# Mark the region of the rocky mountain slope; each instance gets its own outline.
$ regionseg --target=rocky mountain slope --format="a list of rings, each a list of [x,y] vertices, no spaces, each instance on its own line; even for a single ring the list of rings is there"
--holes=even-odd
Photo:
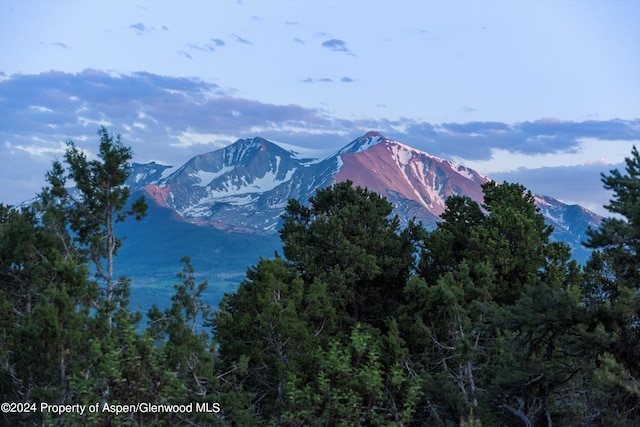
[[[490,179],[475,171],[387,138],[376,132],[369,132],[338,150],[323,151],[306,149],[272,142],[262,138],[242,139],[222,149],[197,156],[178,168],[154,164],[134,164],[129,184],[134,191],[142,191],[153,204],[171,210],[172,219],[224,230],[266,234],[274,234],[281,223],[281,216],[289,199],[294,198],[305,203],[318,189],[347,180],[383,195],[392,203],[394,210],[404,222],[414,217],[420,220],[430,229],[435,226],[449,196],[456,194],[466,195],[482,203],[482,184]],[[574,246],[576,257],[581,258],[581,244],[588,226],[597,226],[601,220],[599,216],[576,205],[567,205],[548,196],[539,195],[535,198],[542,214],[555,229],[554,238]]]

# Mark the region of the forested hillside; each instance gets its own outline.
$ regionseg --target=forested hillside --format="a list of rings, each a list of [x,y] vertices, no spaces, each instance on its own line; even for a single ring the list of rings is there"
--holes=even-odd
[[[148,426],[152,425],[417,426],[631,426],[640,423],[640,154],[634,148],[623,171],[613,170],[602,182],[615,195],[608,209],[614,214],[588,236],[593,255],[584,267],[572,260],[567,245],[549,240],[551,230],[536,207],[533,195],[519,184],[486,182],[482,205],[464,196],[449,196],[441,223],[431,232],[415,221],[402,228],[386,198],[346,181],[317,191],[307,205],[290,199],[280,231],[284,251],[247,269],[246,279],[214,309],[202,301],[208,282],[199,283],[187,253],[169,307],[137,314],[129,305],[130,280],[118,274],[118,249],[127,242],[115,232],[115,223],[143,218],[147,210],[144,198],[133,202],[125,185],[132,151],[102,127],[98,160],[90,160],[70,142],[63,163],[55,162],[36,205],[19,209],[0,205],[0,377],[1,425]],[[76,191],[65,188],[73,180]]]

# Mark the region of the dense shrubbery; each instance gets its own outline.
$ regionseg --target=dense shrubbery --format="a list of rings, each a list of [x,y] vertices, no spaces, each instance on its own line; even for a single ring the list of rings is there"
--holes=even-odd
[[[532,195],[518,184],[485,184],[483,206],[463,196],[449,197],[442,222],[431,233],[415,222],[402,229],[385,198],[347,182],[317,191],[307,207],[293,200],[287,206],[282,229],[283,255],[261,261],[248,270],[246,280],[214,310],[202,302],[207,283],[196,284],[194,270],[187,256],[169,309],[150,309],[146,328],[139,327],[141,317],[128,306],[129,280],[115,276],[119,244],[112,225],[129,215],[144,216],[144,200],[127,205],[128,193],[123,185],[132,152],[102,128],[99,160],[89,161],[71,143],[65,158],[68,169],[55,162],[48,184],[35,206],[18,210],[0,204],[0,400],[8,402],[66,404],[196,404],[214,411],[56,414],[48,413],[2,413],[0,420],[9,425],[453,425],[574,426],[633,425],[640,420],[640,257],[640,156],[634,148],[625,172],[613,171],[602,182],[615,193],[609,209],[616,215],[588,234],[593,256],[584,268],[571,260],[568,246],[548,240],[551,231],[537,211]],[[71,178],[79,190],[70,194],[64,186]]]

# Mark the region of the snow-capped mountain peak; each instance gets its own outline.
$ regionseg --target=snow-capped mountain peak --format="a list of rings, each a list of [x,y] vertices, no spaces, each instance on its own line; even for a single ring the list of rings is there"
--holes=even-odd
[[[167,166],[153,165],[134,165],[130,186],[134,189],[142,189],[157,205],[171,209],[184,221],[212,225],[220,228],[271,233],[278,228],[288,200],[293,198],[305,204],[317,189],[347,180],[385,196],[404,223],[415,217],[428,227],[434,227],[445,208],[446,199],[452,195],[466,195],[482,204],[482,184],[490,180],[474,170],[437,157],[386,137],[377,132],[370,132],[350,142],[340,150],[311,150],[287,144],[277,143],[261,138],[242,139],[222,149],[196,156],[170,174]],[[552,224],[565,232],[571,231],[571,235],[580,234],[568,223],[592,224],[597,217],[585,210],[580,211],[554,200],[541,196],[538,200],[541,210]]]
[[[391,141],[385,137],[380,133],[375,131],[371,131],[360,137],[354,140],[339,151],[338,154],[349,153],[355,153],[359,152],[364,151],[382,142]]]

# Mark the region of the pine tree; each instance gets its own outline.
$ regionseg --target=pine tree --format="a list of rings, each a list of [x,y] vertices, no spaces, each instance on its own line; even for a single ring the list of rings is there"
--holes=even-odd
[[[282,259],[277,258],[272,260],[261,260],[258,265],[247,272],[247,280],[241,283],[236,293],[225,295],[213,320],[216,341],[219,346],[219,357],[221,382],[226,386],[222,395],[223,407],[229,417],[236,419],[247,416],[249,411],[264,422],[275,417],[283,408],[285,384],[289,375],[294,372],[305,377],[313,372],[314,353],[322,337],[333,322],[331,307],[326,299],[322,300],[325,287],[317,283],[307,288],[297,273],[290,271]]]
[[[608,420],[640,420],[640,407],[637,403],[640,398],[640,173],[640,154],[635,146],[630,157],[625,159],[625,171],[613,170],[607,175],[601,175],[604,188],[613,191],[613,198],[606,207],[614,216],[604,219],[599,228],[590,230],[587,246],[596,250],[586,266],[587,277],[584,283],[590,325],[589,329],[597,338],[599,354],[598,369],[595,374],[605,398],[604,411]]]
[[[116,223],[122,221],[128,216],[133,216],[138,220],[145,216],[147,206],[143,197],[128,205],[131,190],[124,184],[130,173],[131,148],[122,143],[120,135],[113,136],[102,126],[98,132],[100,139],[98,160],[88,160],[86,154],[71,141],[67,143],[68,147],[64,157],[68,168],[68,174],[64,175],[64,170],[60,162],[55,162],[52,170],[48,175],[48,180],[51,187],[50,194],[59,199],[66,218],[80,248],[93,264],[96,276],[104,282],[104,290],[107,313],[113,309],[112,304],[118,283],[114,269],[115,256],[122,242],[116,235],[114,227]],[[64,185],[69,179],[75,183],[75,189],[71,191],[67,190]],[[109,328],[112,320],[108,315]]]
[[[400,230],[397,217],[392,217],[390,204],[379,195],[345,182],[316,192],[308,208],[294,200],[289,201],[281,234],[286,259],[262,260],[247,272],[247,280],[240,285],[236,293],[225,296],[213,320],[219,352],[219,373],[226,418],[238,423],[242,420],[256,424],[297,425],[301,423],[333,425],[350,422],[379,425],[409,421],[413,413],[419,392],[416,378],[407,367],[407,353],[393,316],[402,299],[402,289],[414,266],[415,237],[421,228],[413,223],[405,230]]]
[[[88,270],[70,246],[71,238],[63,227],[59,228],[58,218],[44,200],[33,207],[17,209],[0,205],[0,294],[2,301],[0,305],[0,337],[3,349],[0,353],[0,395],[2,401],[37,403],[44,401],[50,403],[69,403],[73,400],[70,378],[80,367],[80,362],[86,355],[86,320],[97,290],[88,277]],[[26,414],[2,414],[7,424],[36,423],[42,422],[42,415],[37,412]]]
[[[215,368],[214,345],[211,337],[205,327],[212,314],[212,309],[204,300],[208,284],[206,280],[196,285],[196,275],[189,256],[181,258],[183,269],[176,275],[183,282],[174,286],[175,292],[171,299],[172,305],[162,312],[155,305],[148,311],[149,325],[146,332],[147,336],[152,338],[160,349],[162,360],[162,369],[171,373],[174,378],[174,383],[169,393],[165,393],[161,396],[168,403],[176,404],[203,403],[214,404],[218,396],[214,393],[219,389]],[[208,413],[183,414],[184,419],[196,423],[211,425],[220,420],[216,415]]]
[[[580,314],[579,267],[569,258],[569,249],[562,244],[549,242],[551,230],[538,212],[533,195],[518,184],[488,182],[483,187],[485,198],[482,207],[468,198],[454,196],[448,200],[442,223],[424,238],[418,277],[411,279],[405,289],[406,304],[401,308],[400,323],[414,363],[425,384],[422,411],[416,415],[424,423],[476,423],[479,417],[484,423],[495,424],[514,422],[534,423],[547,416],[558,417],[559,406],[550,397],[576,375],[580,365],[572,360],[574,354],[556,349],[566,345],[573,350],[578,347],[571,336],[580,334]],[[537,382],[526,385],[532,378],[540,378]]]
[[[353,187],[352,182],[346,181],[318,191],[309,199],[310,207],[306,207],[294,200],[289,201],[280,233],[283,244],[283,255],[308,284],[316,279],[328,284],[340,321],[352,326],[358,322],[371,323],[383,328],[384,322],[397,308],[402,298],[402,289],[414,266],[415,242],[419,227],[412,223],[401,231],[398,216],[392,216],[392,207],[384,197],[361,187]]]

